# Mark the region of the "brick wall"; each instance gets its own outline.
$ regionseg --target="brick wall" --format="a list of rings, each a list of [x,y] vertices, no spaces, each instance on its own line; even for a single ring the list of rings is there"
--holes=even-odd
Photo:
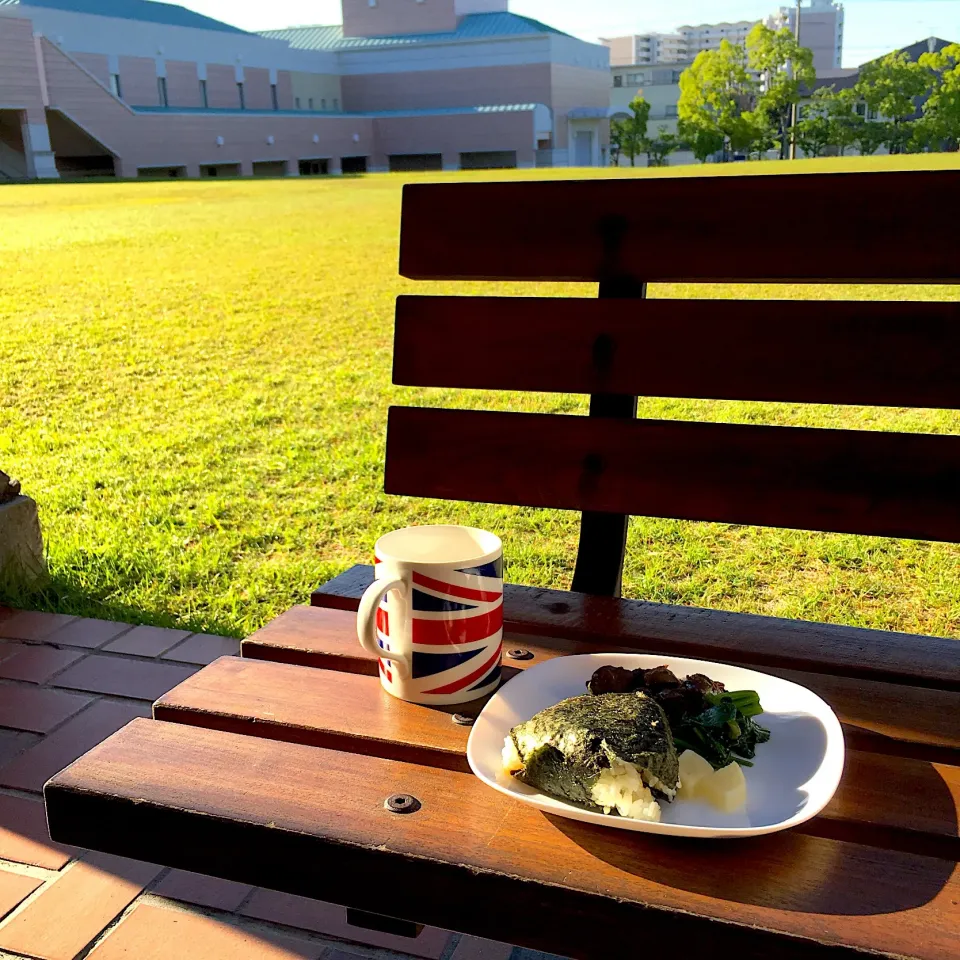
[[[428,117],[382,118],[376,121],[377,145],[373,166],[386,168],[390,154],[406,154],[441,153],[445,167],[459,167],[459,152],[516,151],[519,165],[533,165],[535,157],[533,139],[533,115],[530,111],[504,113],[452,115]]]
[[[270,86],[270,74],[268,69],[247,67],[244,71],[244,93],[246,109],[255,110],[267,110],[272,109],[272,102]]]
[[[371,7],[368,0],[342,0],[343,23],[344,35],[357,37],[453,31],[457,21],[454,0],[377,0],[376,7]]]
[[[208,103],[210,108],[239,108],[239,96],[236,84],[236,71],[232,65],[214,64],[207,64],[207,83]]]
[[[71,53],[72,58],[92,74],[104,85],[109,86],[110,78],[110,73],[107,55],[84,53]]]
[[[45,122],[43,101],[34,43],[32,23],[27,20],[4,18],[0,23],[0,87],[3,105],[25,109],[31,122],[40,123]]]
[[[440,107],[527,103],[551,104],[551,76],[549,63],[516,66],[467,68],[454,70],[425,71],[341,77],[344,110],[428,109]]]
[[[292,74],[288,71],[279,71],[277,75],[278,98],[280,110],[292,110],[294,107],[294,97],[292,79]]]
[[[119,60],[122,98],[129,104],[143,106],[154,106],[159,105],[159,97],[157,79],[156,62],[151,58],[128,57],[121,56]]]
[[[170,107],[198,107],[202,106],[197,67],[197,63],[184,61],[167,61],[166,65],[168,100]]]

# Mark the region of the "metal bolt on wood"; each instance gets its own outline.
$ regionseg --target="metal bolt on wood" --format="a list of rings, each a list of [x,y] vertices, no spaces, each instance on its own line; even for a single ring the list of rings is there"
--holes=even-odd
[[[514,660],[526,660],[533,659],[533,654],[528,650],[517,648],[519,649],[514,649],[507,652],[507,658]]]
[[[403,795],[399,794],[388,797],[384,804],[385,808],[391,812],[401,814],[407,814],[415,812],[420,809],[421,805],[420,801],[415,797],[411,795]]]
[[[452,716],[452,719],[455,724],[463,726],[470,726],[475,722],[475,718],[467,715],[457,713]]]

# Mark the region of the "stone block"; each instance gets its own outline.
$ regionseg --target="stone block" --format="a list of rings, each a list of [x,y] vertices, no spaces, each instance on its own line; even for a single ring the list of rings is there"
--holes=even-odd
[[[14,596],[21,591],[29,591],[41,586],[46,577],[47,571],[36,502],[25,496],[20,495],[5,503],[0,503],[0,590]]]

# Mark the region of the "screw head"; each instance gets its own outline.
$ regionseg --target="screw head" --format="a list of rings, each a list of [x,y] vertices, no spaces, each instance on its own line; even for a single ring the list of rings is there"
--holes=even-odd
[[[457,713],[452,716],[452,719],[455,724],[463,726],[470,726],[475,722],[475,718],[467,715]]]
[[[509,659],[523,661],[533,659],[533,655],[530,651],[519,648],[518,649],[514,649],[507,652],[507,656]]]
[[[412,795],[407,795],[399,794],[388,797],[384,804],[385,808],[393,813],[402,814],[407,814],[415,812],[420,809],[421,805],[420,801]]]

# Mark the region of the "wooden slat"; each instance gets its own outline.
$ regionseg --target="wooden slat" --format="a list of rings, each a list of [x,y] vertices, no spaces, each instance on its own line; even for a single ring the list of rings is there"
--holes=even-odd
[[[407,184],[403,191],[400,273],[413,279],[541,280],[598,281],[640,263],[648,281],[759,281],[958,282],[960,237],[951,218],[930,212],[960,209],[960,179],[954,170],[941,171],[712,177],[501,183]],[[792,210],[790,229],[779,231],[774,242],[765,230],[731,230],[731,210]]]
[[[960,693],[786,669],[776,666],[763,666],[765,671],[805,686],[824,698],[840,717],[849,748],[960,766]],[[295,607],[243,642],[243,657],[300,665],[372,677],[377,676],[376,658],[361,648],[356,640],[354,614],[345,611],[315,607]],[[506,648],[521,647],[534,655],[529,661],[504,660],[504,676],[557,656],[603,652],[622,653],[641,652],[680,655],[676,649],[665,649],[656,641],[629,646],[587,639],[537,638],[517,633],[508,626],[505,634]],[[745,666],[757,666],[743,661],[734,648],[715,658]],[[469,712],[469,707],[459,707],[457,712]]]
[[[154,705],[155,720],[176,722],[265,738],[413,762],[469,773],[465,752],[469,729],[454,723],[451,716],[461,708],[425,707],[406,703],[381,692],[379,678],[248,659],[222,657],[160,698]]]
[[[623,946],[624,931],[642,931],[645,942],[682,944],[684,950],[742,957],[835,957],[860,954],[954,960],[958,945],[960,883],[955,864],[944,860],[825,839],[792,832],[739,843],[704,844],[645,837],[546,816],[498,794],[469,774],[148,720],[136,720],[52,779],[44,789],[52,839],[370,910],[384,909],[410,920],[593,960]],[[394,793],[411,793],[423,804],[416,813],[400,817],[384,810],[384,799]]]
[[[852,404],[960,409],[960,382],[953,359],[960,355],[960,302],[739,301],[731,300],[628,300],[613,302],[590,299],[400,296],[397,301],[393,380],[401,385],[595,394],[606,393],[688,398]]]
[[[445,710],[402,702],[382,691],[378,678],[291,665],[224,657],[167,693],[154,706],[154,718],[231,732],[470,772],[466,759],[468,729],[451,722],[455,708]],[[850,751],[841,788],[822,816],[798,829],[839,839],[960,860],[957,817],[960,800],[960,767]]]
[[[647,651],[768,668],[776,667],[960,692],[960,659],[957,639],[869,629],[642,601],[591,597],[565,591],[506,584],[504,594],[505,625],[512,634],[577,639]],[[359,564],[317,589],[312,596],[313,605],[356,611],[360,597],[373,578],[373,567]]]
[[[955,542],[960,539],[960,436],[931,435],[650,420],[607,420],[573,416],[395,407],[389,413],[385,489],[390,494],[580,510]]]

